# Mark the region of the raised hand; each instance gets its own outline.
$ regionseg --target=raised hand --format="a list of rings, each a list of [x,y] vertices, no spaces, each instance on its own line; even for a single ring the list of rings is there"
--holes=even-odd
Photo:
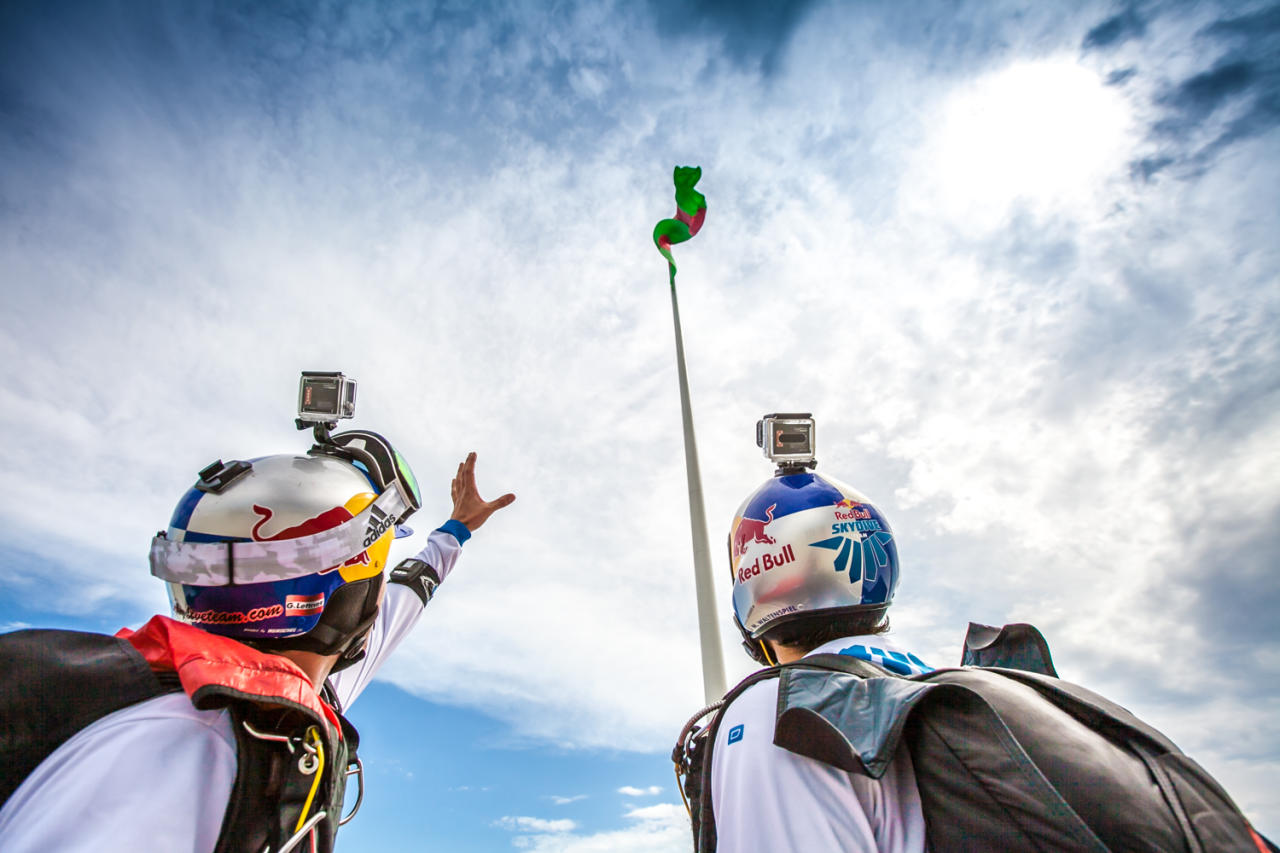
[[[451,496],[453,503],[451,518],[460,522],[473,532],[483,525],[494,512],[511,504],[516,496],[510,492],[490,501],[486,501],[481,498],[476,487],[475,473],[476,453],[472,451],[459,466],[451,485]]]

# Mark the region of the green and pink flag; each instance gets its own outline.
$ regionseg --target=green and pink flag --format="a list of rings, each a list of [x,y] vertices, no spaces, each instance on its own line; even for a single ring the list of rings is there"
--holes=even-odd
[[[705,197],[694,188],[701,176],[701,167],[676,166],[673,176],[677,209],[674,218],[661,220],[654,228],[653,237],[656,246],[668,262],[670,278],[673,287],[676,267],[671,250],[673,245],[686,241],[698,233],[704,221],[706,213]]]

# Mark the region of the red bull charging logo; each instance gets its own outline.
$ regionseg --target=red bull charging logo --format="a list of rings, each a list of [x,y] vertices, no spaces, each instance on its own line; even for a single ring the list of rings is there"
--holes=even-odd
[[[733,544],[733,556],[735,560],[741,557],[750,543],[775,544],[775,539],[767,535],[764,528],[773,521],[773,511],[777,504],[772,504],[765,511],[767,519],[755,519],[743,516],[734,531]]]
[[[274,514],[270,508],[254,504],[252,509],[260,518],[250,532],[254,541],[277,541],[298,538],[322,532],[338,526],[355,517],[345,507],[335,507],[325,511],[296,525],[285,528],[271,535],[262,535],[262,528],[270,521]],[[366,550],[343,562],[342,566],[369,565],[369,560]]]
[[[766,533],[765,528],[775,520],[773,513],[777,506],[776,502],[765,510],[766,519],[742,518],[734,532],[733,543],[733,559],[737,567],[736,582],[740,584],[771,570],[795,561],[795,553],[791,545],[785,545],[779,552],[758,554],[750,565],[744,564],[738,566],[738,562],[751,544],[760,544],[771,545],[776,544],[776,539]]]

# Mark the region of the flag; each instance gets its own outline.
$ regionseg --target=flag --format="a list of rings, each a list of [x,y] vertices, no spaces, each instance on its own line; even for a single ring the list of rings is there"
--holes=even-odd
[[[671,246],[688,240],[700,230],[706,215],[705,197],[694,188],[701,176],[701,167],[676,166],[673,177],[677,210],[674,218],[661,220],[654,228],[653,237],[655,245],[668,262],[673,285],[676,267],[671,251]]]

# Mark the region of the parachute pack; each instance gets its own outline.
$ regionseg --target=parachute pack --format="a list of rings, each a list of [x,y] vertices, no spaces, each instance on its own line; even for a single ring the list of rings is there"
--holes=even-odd
[[[1034,850],[1043,851],[1158,851],[1272,853],[1278,849],[1257,833],[1218,783],[1165,736],[1123,708],[1090,691],[1056,677],[1043,636],[1029,625],[1010,625],[1001,630],[972,624],[965,651],[965,666],[906,677],[851,656],[824,654],[757,671],[687,723],[673,753],[678,781],[691,815],[696,853],[710,853],[716,846],[710,755],[721,714],[704,727],[697,725],[757,681],[780,679],[774,745],[847,771],[880,778],[899,748],[909,749],[920,794],[929,850],[946,851]]]
[[[61,630],[30,629],[0,635],[0,718],[6,722],[0,738],[0,805],[4,804],[26,778],[44,759],[75,734],[110,713],[165,694],[184,691],[175,672],[156,672],[125,639],[99,634]],[[300,831],[292,823],[315,790],[316,766],[303,767],[293,744],[302,742],[298,733],[310,726],[325,727],[325,721],[279,705],[265,707],[254,694],[209,685],[192,702],[201,709],[228,707],[237,744],[237,772],[215,853],[269,849],[283,852],[297,848],[314,826],[317,835],[313,850],[331,851],[341,815],[349,765],[359,766],[357,731],[339,714],[343,737],[326,739],[328,766],[319,768],[321,809]],[[336,697],[329,690],[325,700],[336,709]]]

